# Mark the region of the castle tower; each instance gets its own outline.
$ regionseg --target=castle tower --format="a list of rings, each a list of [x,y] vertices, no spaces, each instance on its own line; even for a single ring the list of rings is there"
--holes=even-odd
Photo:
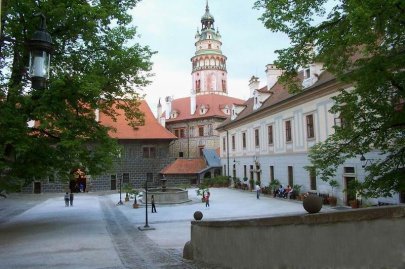
[[[195,36],[195,44],[196,50],[195,55],[191,58],[192,66],[192,92],[194,92],[198,95],[210,93],[222,94],[227,95],[227,83],[226,56],[222,54],[221,47],[222,45],[220,32],[214,28],[214,18],[209,11],[208,0],[207,0],[205,12],[201,19],[201,33],[197,28],[197,32]]]

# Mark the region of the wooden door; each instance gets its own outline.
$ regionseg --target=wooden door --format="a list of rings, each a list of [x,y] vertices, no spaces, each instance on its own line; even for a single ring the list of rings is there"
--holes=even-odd
[[[111,179],[111,190],[116,190],[117,186],[117,182],[116,179]]]
[[[41,193],[41,182],[34,182],[34,193],[37,194]]]

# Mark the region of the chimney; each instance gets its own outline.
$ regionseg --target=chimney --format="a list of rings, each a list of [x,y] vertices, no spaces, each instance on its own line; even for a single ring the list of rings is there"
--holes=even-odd
[[[260,82],[258,77],[252,76],[250,80],[249,81],[250,97],[253,97],[253,94],[254,90],[259,89],[259,86]]]
[[[171,110],[171,106],[172,98],[170,96],[166,96],[165,98],[166,104],[166,119],[170,119]]]
[[[95,109],[95,121],[98,122],[100,121],[99,116],[100,112],[99,114],[99,109],[97,109],[99,108]]]
[[[192,88],[190,98],[190,114],[193,115],[194,115],[194,114],[196,110],[196,94],[194,90]]]
[[[270,64],[266,65],[267,84],[268,91],[269,90],[275,85],[278,80],[278,78],[282,75],[283,71],[277,67],[276,66],[275,64]]]

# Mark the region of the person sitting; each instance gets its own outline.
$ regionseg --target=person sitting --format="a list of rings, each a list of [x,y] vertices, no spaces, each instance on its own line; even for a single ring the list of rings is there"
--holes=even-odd
[[[277,197],[282,198],[284,194],[285,191],[282,185],[281,184],[277,192]]]
[[[287,185],[287,186],[284,192],[283,197],[284,198],[289,198],[290,193],[292,189],[290,185]]]
[[[294,199],[294,190],[289,184],[286,190],[285,195],[284,199],[285,198],[290,199]]]

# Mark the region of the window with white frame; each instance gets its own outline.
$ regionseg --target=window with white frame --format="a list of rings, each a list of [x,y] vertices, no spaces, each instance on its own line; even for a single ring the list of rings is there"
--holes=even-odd
[[[286,142],[291,142],[292,140],[292,135],[291,124],[291,120],[289,120],[285,122],[285,128]]]
[[[273,125],[269,125],[268,128],[268,144],[271,145],[273,144]]]
[[[246,149],[246,132],[243,132],[242,135],[242,148],[245,149]]]
[[[307,138],[309,138],[310,139],[315,137],[314,128],[314,119],[312,114],[308,115],[306,117],[307,136]]]
[[[259,147],[260,145],[259,129],[255,129],[254,131],[255,141],[255,147]]]

